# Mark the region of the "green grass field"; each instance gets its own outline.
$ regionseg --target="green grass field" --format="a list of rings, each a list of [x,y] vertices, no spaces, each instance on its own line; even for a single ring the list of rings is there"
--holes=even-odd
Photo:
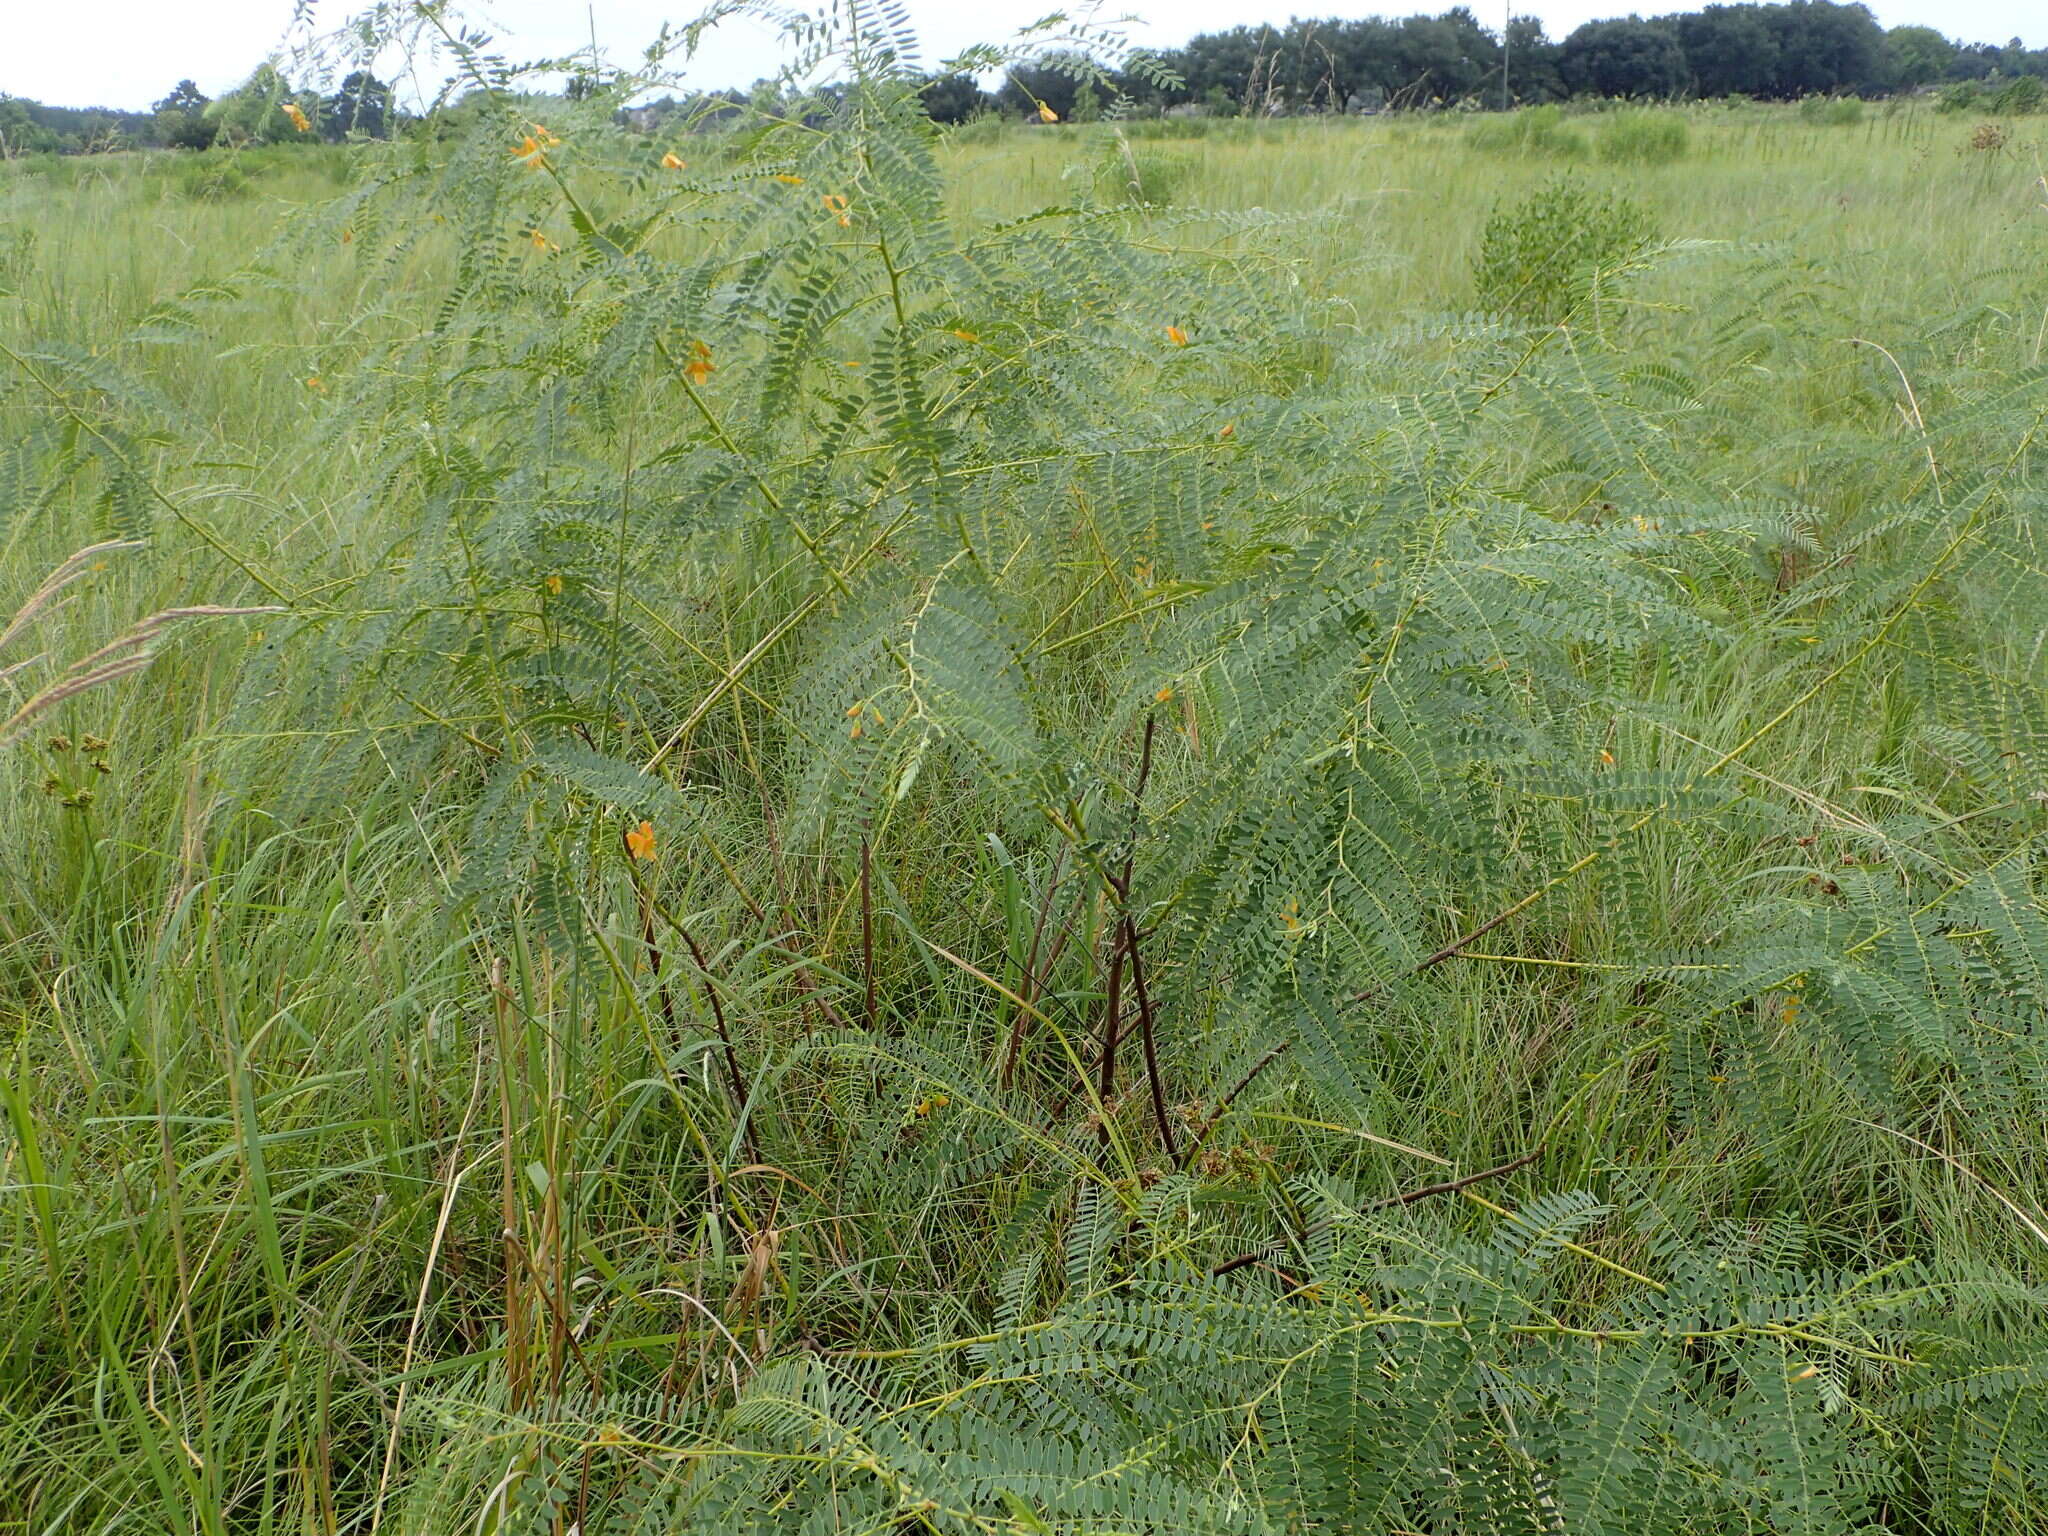
[[[0,715],[25,710],[1,759],[0,1532],[1646,1532],[2048,1532],[2048,463],[2048,188],[2039,144],[1909,108],[1823,125],[1787,109],[1692,108],[1675,152],[1572,118],[1581,148],[1526,148],[1467,118],[930,134],[879,86],[837,126],[650,145],[564,103],[538,142],[510,104],[479,140],[225,158],[133,156],[0,167],[0,608]],[[1655,238],[1565,278],[1553,312],[1481,303],[1487,231],[1539,230],[1563,174],[1638,205]]]

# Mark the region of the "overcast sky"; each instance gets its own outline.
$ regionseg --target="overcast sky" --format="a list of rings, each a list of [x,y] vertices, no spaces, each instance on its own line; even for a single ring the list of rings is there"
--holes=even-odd
[[[143,108],[189,76],[211,95],[231,88],[286,36],[293,0],[0,0],[0,91],[62,105]],[[630,61],[663,20],[684,21],[698,13],[704,0],[467,0],[464,12],[489,24],[515,57],[547,56],[588,45],[593,21],[601,47]],[[1157,44],[1177,43],[1195,32],[1300,14],[1354,17],[1442,10],[1449,0],[1129,0],[1104,6],[1102,15],[1138,14],[1149,19],[1132,30],[1136,39]],[[1928,24],[1960,40],[2002,42],[2017,34],[2035,48],[2048,44],[2048,0],[1869,0],[1881,24]],[[1057,7],[1077,10],[1076,0],[907,0],[929,59],[936,60],[975,42],[1000,40]],[[780,56],[777,34],[761,21],[729,20],[700,54],[690,79],[701,86],[742,85],[772,72]],[[1538,14],[1554,39],[1586,20],[1626,12],[1629,0],[1519,0],[1515,14]],[[364,0],[317,0],[316,19],[331,28]],[[1473,7],[1488,26],[1500,26],[1503,0],[1481,0]],[[1645,14],[1689,7],[1651,2]]]

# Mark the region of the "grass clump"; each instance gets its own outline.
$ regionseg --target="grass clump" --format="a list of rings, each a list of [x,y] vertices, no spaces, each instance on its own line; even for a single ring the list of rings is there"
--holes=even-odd
[[[1821,126],[1851,126],[1863,122],[1866,111],[1865,104],[1858,97],[1814,96],[1803,99],[1798,107],[1802,121]]]
[[[1533,155],[1568,160],[1583,160],[1590,154],[1590,144],[1585,134],[1566,120],[1561,108],[1554,103],[1484,117],[1467,130],[1466,141],[1473,149],[1488,153]]]
[[[1600,114],[1594,133],[1595,147],[1600,159],[1611,164],[1661,166],[1685,157],[1691,140],[1688,125],[1680,114],[1667,110],[1627,108]]]

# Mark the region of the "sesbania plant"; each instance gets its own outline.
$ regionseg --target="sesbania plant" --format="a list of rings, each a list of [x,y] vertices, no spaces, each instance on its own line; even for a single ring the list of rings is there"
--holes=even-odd
[[[1204,215],[1084,202],[997,224],[946,182],[903,25],[886,6],[800,30],[801,76],[839,81],[714,131],[638,135],[615,120],[641,76],[542,106],[459,32],[472,123],[395,146],[292,238],[438,291],[425,327],[393,325],[372,299],[307,380],[320,455],[354,487],[334,525],[397,535],[301,562],[283,585],[297,617],[241,666],[222,782],[287,827],[334,825],[396,786],[402,867],[434,892],[433,943],[362,952],[405,976],[392,1013],[443,993],[393,1049],[422,1128],[372,1134],[344,1180],[281,1138],[248,1165],[268,1298],[216,1346],[224,1374],[252,1336],[320,1377],[318,1430],[285,1474],[261,1446],[210,1442],[144,1395],[180,1321],[108,1317],[96,1343],[122,1401],[91,1442],[136,1461],[71,1505],[117,1529],[128,1476],[204,1528],[398,1531],[1004,1533],[1970,1531],[2038,1526],[2048,1471],[2038,1213],[2021,1191],[2043,1121],[2048,942],[2038,889],[2045,738],[2037,375],[1843,432],[1827,446],[1872,505],[1830,522],[1757,491],[1751,387],[1785,337],[1730,330],[1672,352],[1612,286],[1541,324],[1447,315],[1400,336],[1357,335],[1304,275],[1310,244],[1356,237],[1342,219]],[[1448,1039],[1481,1040],[1530,1085],[1523,1120],[1472,1129],[1499,1157],[1449,1166],[1412,1127],[1462,1110]],[[1881,761],[1859,766],[1896,814],[1849,812],[1850,781],[1770,750],[1864,710],[1886,721]],[[425,1263],[394,1267],[350,1239],[393,1200]],[[234,1116],[286,1115],[293,1090],[235,1079]],[[404,905],[344,870],[334,914]],[[347,1278],[317,1318],[292,1289],[309,1275]],[[1929,1175],[1958,1215],[1929,1239]],[[1733,281],[1790,281],[1764,256]],[[65,1263],[54,1236],[21,1265]]]

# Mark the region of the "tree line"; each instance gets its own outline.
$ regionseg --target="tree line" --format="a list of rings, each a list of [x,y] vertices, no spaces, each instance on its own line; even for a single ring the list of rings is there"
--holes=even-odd
[[[295,87],[274,67],[265,63],[233,91],[211,99],[190,79],[181,80],[147,112],[52,106],[28,98],[0,95],[0,158],[43,153],[76,154],[139,147],[205,149],[217,143],[235,146],[307,140],[337,142],[353,137],[387,138],[402,121],[389,85],[364,69],[353,71],[330,93]]]
[[[1650,18],[1635,15],[1589,22],[1554,42],[1536,17],[1517,17],[1497,33],[1461,4],[1438,15],[1342,20],[1296,19],[1284,25],[1249,25],[1199,35],[1154,57],[1163,70],[1098,71],[1084,59],[1054,59],[1016,73],[994,94],[965,78],[934,79],[926,93],[934,117],[953,122],[987,111],[1035,114],[1040,103],[1063,118],[1088,118],[1118,100],[1139,113],[1193,106],[1221,115],[1357,110],[1477,102],[1530,104],[1581,97],[1668,99],[1738,96],[1784,101],[1815,95],[1886,96],[1949,83],[2048,76],[2048,47],[2029,50],[2018,37],[2002,45],[1957,42],[1924,25],[1883,28],[1865,5],[1822,0],[1713,5],[1695,12]]]

